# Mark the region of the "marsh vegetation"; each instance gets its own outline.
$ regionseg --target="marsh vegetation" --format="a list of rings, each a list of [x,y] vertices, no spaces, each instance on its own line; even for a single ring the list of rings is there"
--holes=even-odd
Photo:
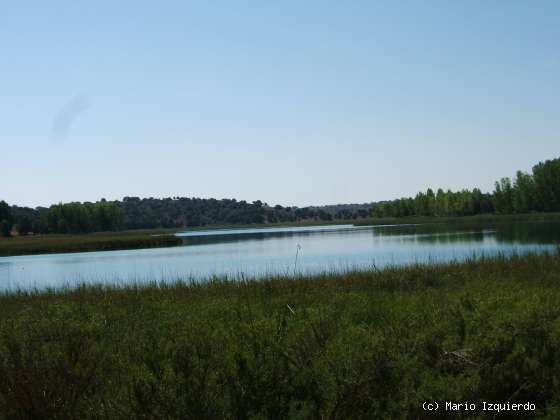
[[[0,419],[73,418],[184,418],[423,418],[423,400],[535,402],[537,411],[528,415],[554,419],[560,415],[560,268],[560,253],[538,255],[484,258],[440,265],[422,265],[307,277],[281,277],[231,282],[216,277],[206,284],[157,284],[119,288],[86,286],[68,291],[11,294],[0,297]]]

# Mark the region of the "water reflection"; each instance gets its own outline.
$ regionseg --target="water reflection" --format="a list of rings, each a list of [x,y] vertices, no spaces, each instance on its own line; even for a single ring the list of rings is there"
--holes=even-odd
[[[457,242],[465,240],[464,235],[470,236],[469,240],[476,241],[483,241],[485,237],[494,236],[498,242],[513,244],[529,244],[533,243],[546,244],[560,244],[560,223],[542,222],[528,222],[526,223],[503,223],[485,224],[469,223],[452,225],[446,224],[413,225],[399,226],[383,226],[373,230],[376,234],[384,236],[410,236],[420,238],[424,241],[435,243]]]
[[[265,241],[271,238],[292,237],[306,237],[320,235],[337,235],[351,231],[356,234],[358,230],[366,231],[375,237],[381,237],[385,240],[394,240],[393,237],[401,237],[401,242],[422,242],[436,244],[443,244],[457,242],[481,242],[490,237],[495,237],[498,242],[513,244],[560,244],[560,223],[540,222],[520,223],[511,224],[507,223],[484,224],[470,223],[450,225],[446,224],[416,224],[373,226],[363,226],[341,225],[299,228],[242,229],[235,230],[207,231],[195,231],[176,234],[183,238],[183,242],[187,245],[194,245],[233,242],[239,242],[249,240],[256,240]]]

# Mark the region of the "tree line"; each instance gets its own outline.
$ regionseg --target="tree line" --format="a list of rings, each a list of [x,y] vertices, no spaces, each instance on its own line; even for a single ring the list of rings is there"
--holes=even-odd
[[[84,233],[100,231],[115,231],[123,228],[123,211],[113,203],[102,200],[95,203],[80,203],[76,202],[53,205],[49,208],[39,207],[35,209],[26,207],[10,206],[4,201],[0,201],[0,235],[9,237],[13,229],[22,235],[30,233]]]
[[[532,168],[532,173],[517,171],[515,178],[504,177],[495,183],[495,187],[493,193],[483,193],[478,187],[471,190],[465,189],[455,192],[438,189],[436,193],[430,188],[425,192],[420,192],[414,197],[406,197],[378,204],[373,207],[373,217],[437,216],[462,216],[492,213],[503,214],[513,214],[535,212],[547,212],[560,211],[560,159],[554,159],[540,162]]]
[[[356,205],[352,208],[335,206],[328,212],[319,207],[295,207],[271,206],[258,200],[251,203],[234,199],[210,199],[179,197],[157,199],[153,198],[124,197],[122,201],[107,201],[103,199],[95,203],[87,202],[83,203],[77,202],[55,204],[49,208],[41,207],[34,208],[10,206],[2,200],[0,206],[0,220],[1,234],[8,237],[13,229],[21,235],[31,233],[39,234],[50,233],[85,233],[103,231],[115,231],[125,229],[142,229],[195,227],[211,225],[245,225],[267,223],[295,222],[307,220],[328,221],[335,219],[353,219],[370,216],[371,212],[362,205]]]
[[[295,207],[271,206],[258,200],[251,203],[232,199],[210,199],[179,197],[157,199],[153,198],[124,197],[122,201],[75,202],[35,208],[12,206],[0,200],[0,235],[9,236],[14,230],[23,235],[29,233],[82,233],[128,229],[175,228],[217,225],[276,223],[311,221],[351,220],[372,217],[440,216],[463,216],[489,213],[508,214],[516,213],[560,211],[560,158],[541,162],[534,166],[531,174],[519,171],[514,179],[503,178],[496,182],[493,193],[484,193],[478,188],[454,191],[438,189],[435,193],[431,188],[412,197],[407,197],[371,205],[359,204],[316,207]]]

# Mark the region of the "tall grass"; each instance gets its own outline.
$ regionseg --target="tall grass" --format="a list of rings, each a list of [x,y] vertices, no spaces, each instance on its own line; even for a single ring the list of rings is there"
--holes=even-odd
[[[251,280],[232,282],[217,277],[205,284],[184,282],[123,287],[89,286],[58,292],[21,292],[0,297],[0,419],[77,418],[143,419],[282,418],[428,418],[421,405],[424,400],[515,402],[535,402],[537,410],[526,415],[558,419],[560,406],[560,253],[553,254],[482,258],[440,265],[423,265],[358,272]]]

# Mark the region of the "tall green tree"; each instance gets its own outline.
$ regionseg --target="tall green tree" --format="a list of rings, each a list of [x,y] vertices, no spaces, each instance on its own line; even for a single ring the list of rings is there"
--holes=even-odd
[[[536,209],[536,195],[534,178],[530,175],[521,171],[517,171],[513,187],[513,194],[512,205],[514,213],[525,213]]]
[[[512,213],[513,207],[513,190],[510,178],[506,177],[500,179],[500,181],[495,183],[495,189],[493,194],[493,198],[494,206],[497,212],[504,214],[508,214]]]
[[[533,176],[535,189],[536,209],[543,211],[560,211],[560,159],[554,159],[539,163],[533,167]]]
[[[8,238],[11,234],[11,230],[13,223],[13,217],[12,212],[10,207],[3,199],[0,203],[0,235]]]

